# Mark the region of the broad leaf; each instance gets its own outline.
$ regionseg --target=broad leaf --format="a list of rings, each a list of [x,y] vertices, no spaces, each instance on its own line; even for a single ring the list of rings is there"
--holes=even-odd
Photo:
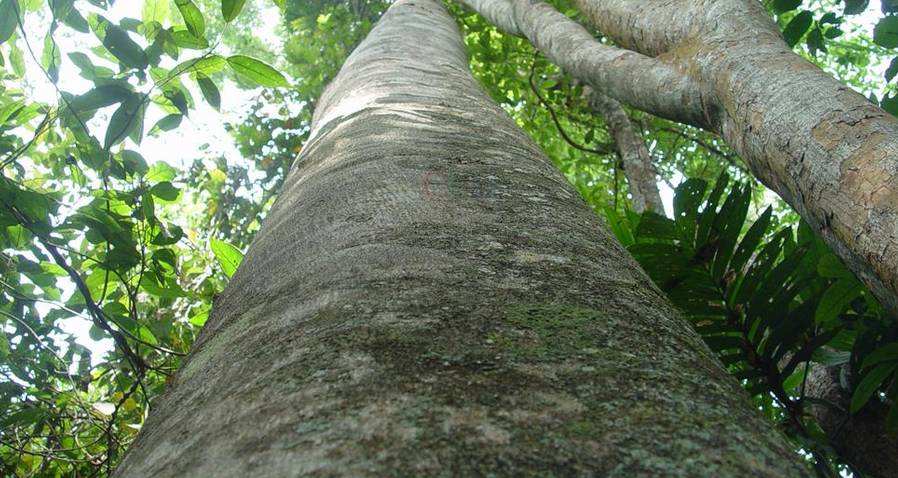
[[[236,55],[228,58],[227,61],[237,75],[262,86],[273,87],[285,87],[289,85],[283,75],[270,66],[258,60],[242,55]]]
[[[210,246],[212,251],[219,263],[223,271],[227,277],[231,277],[237,269],[243,259],[243,253],[238,249],[229,243],[213,238],[210,241]]]

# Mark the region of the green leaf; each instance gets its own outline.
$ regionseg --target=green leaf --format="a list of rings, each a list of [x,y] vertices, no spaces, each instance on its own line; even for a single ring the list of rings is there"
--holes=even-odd
[[[174,29],[171,34],[175,45],[181,48],[202,50],[209,47],[208,41],[202,37],[195,37],[192,33],[185,29]]]
[[[774,0],[773,4],[773,8],[776,13],[783,13],[798,8],[801,4],[803,0]]]
[[[181,14],[188,30],[194,37],[203,38],[205,33],[205,22],[202,13],[192,0],[175,0],[175,3]]]
[[[246,79],[262,86],[273,87],[283,87],[290,86],[282,74],[270,66],[258,60],[242,55],[236,55],[228,58],[227,61],[235,73]]]
[[[898,73],[898,57],[893,57],[888,67],[884,72],[884,76],[887,82],[892,80]]]
[[[889,96],[884,96],[880,102],[880,106],[886,111],[894,116],[898,116],[898,94],[893,95]]]
[[[133,93],[126,83],[122,82],[117,82],[99,86],[75,98],[68,103],[77,112],[87,112],[122,102],[132,97]]]
[[[791,47],[795,46],[801,39],[810,27],[813,21],[813,13],[807,10],[803,10],[790,21],[783,30],[783,37],[787,44]]]
[[[699,213],[698,210],[707,187],[707,182],[703,180],[694,178],[690,178],[680,184],[676,188],[673,203],[674,215],[674,219],[680,232],[684,239],[691,245],[694,239],[696,224],[696,219]]]
[[[122,141],[138,128],[142,129],[142,115],[144,110],[142,103],[142,99],[138,94],[123,102],[113,114],[108,125],[104,141],[104,149],[108,149]]]
[[[146,179],[150,184],[154,184],[167,181],[170,181],[175,178],[177,171],[171,166],[164,162],[160,161],[153,164],[146,173]]]
[[[245,0],[222,0],[221,4],[221,8],[224,19],[226,22],[230,22],[238,16],[244,5]]]
[[[712,266],[712,274],[716,280],[721,279],[726,271],[730,260],[734,252],[737,240],[746,218],[751,198],[751,188],[746,184],[742,189],[734,187],[715,219],[713,226],[717,247]]]
[[[179,194],[179,190],[168,181],[164,181],[158,183],[151,187],[150,192],[155,196],[164,200],[168,201],[172,201],[176,200]]]
[[[193,73],[208,76],[221,71],[227,63],[225,59],[218,55],[209,55],[189,60],[182,62],[172,69],[172,75],[177,76],[184,73]]]
[[[0,44],[2,44],[12,36],[18,25],[19,12],[21,11],[17,0],[0,0]]]
[[[223,271],[227,277],[231,277],[237,269],[244,257],[242,252],[234,246],[218,239],[212,238],[210,241],[210,246]]]
[[[886,378],[898,367],[898,363],[883,363],[876,367],[866,374],[856,388],[852,396],[850,407],[850,411],[852,414],[857,412],[866,404],[879,388]]]
[[[731,260],[730,269],[736,271],[741,271],[751,256],[758,247],[770,223],[772,215],[772,207],[768,206],[759,218],[751,226],[740,242],[738,247]]]
[[[869,0],[845,0],[845,6],[844,15],[854,15],[862,13],[865,11],[869,3]]]
[[[46,70],[48,75],[53,83],[57,83],[59,78],[59,69],[61,62],[61,53],[52,35],[48,34],[45,38],[41,58],[41,66]]]
[[[182,114],[170,114],[160,119],[151,129],[149,134],[154,135],[161,131],[169,131],[177,128],[180,124],[183,118]]]
[[[898,47],[898,16],[888,16],[881,18],[874,28],[873,35],[874,42],[879,45],[886,48],[893,48]]]
[[[644,238],[662,240],[672,240],[677,238],[675,222],[666,217],[650,211],[646,211],[643,215],[638,224],[636,233],[638,238]]]
[[[113,24],[101,16],[91,15],[91,27],[106,49],[124,65],[130,67],[140,69],[144,69],[149,65],[147,56],[143,49],[135,42],[132,40],[125,30],[118,26]]]
[[[877,349],[868,355],[864,360],[861,366],[862,370],[879,364],[883,362],[892,361],[898,361],[898,342],[888,344]]]
[[[846,309],[851,302],[863,289],[861,284],[856,280],[852,278],[841,278],[831,285],[824,293],[822,297],[815,313],[815,322],[818,324],[828,324],[836,320],[841,313]]]
[[[210,105],[217,110],[220,110],[221,101],[221,97],[218,89],[213,81],[207,77],[201,75],[197,80],[199,86],[203,95],[203,96]]]
[[[145,24],[148,24],[152,22],[156,22],[162,25],[169,16],[170,11],[169,4],[169,0],[145,0],[142,10],[142,19]]]

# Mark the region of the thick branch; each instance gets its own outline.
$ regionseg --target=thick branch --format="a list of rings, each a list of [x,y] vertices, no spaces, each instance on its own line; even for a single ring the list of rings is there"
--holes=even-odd
[[[508,34],[523,36],[552,61],[574,77],[635,108],[666,118],[699,126],[706,125],[706,116],[696,84],[678,67],[641,54],[600,43],[586,29],[543,2],[527,0],[461,0]],[[666,95],[649,95],[645,91],[665,91]]]

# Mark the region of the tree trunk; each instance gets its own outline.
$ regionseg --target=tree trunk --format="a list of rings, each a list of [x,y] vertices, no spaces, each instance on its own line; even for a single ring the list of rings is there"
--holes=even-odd
[[[182,369],[159,401],[115,476],[272,476],[329,475],[369,476],[578,475],[605,476],[810,476],[793,451],[749,402],[733,380],[542,153],[472,80],[456,24],[437,0],[399,0],[351,56],[318,104],[312,133],[281,194]]]
[[[891,478],[898,475],[898,437],[887,431],[885,425],[889,407],[878,400],[872,400],[854,416],[848,413],[852,394],[842,387],[840,377],[843,368],[848,366],[833,366],[829,367],[811,363],[807,383],[806,396],[821,400],[823,402],[807,404],[807,409],[830,439],[831,444],[844,459],[865,476],[880,478]]]

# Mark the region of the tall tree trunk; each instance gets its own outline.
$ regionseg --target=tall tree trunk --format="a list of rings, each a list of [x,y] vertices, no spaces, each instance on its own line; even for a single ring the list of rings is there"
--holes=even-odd
[[[632,198],[631,202],[635,211],[641,213],[647,210],[661,215],[665,214],[662,200],[657,185],[657,171],[652,161],[651,155],[642,137],[638,134],[624,109],[619,102],[590,88],[587,92],[587,101],[590,108],[604,120],[609,134],[614,139],[614,146],[621,160],[629,189]]]
[[[155,476],[443,475],[744,476],[810,476],[794,452],[758,413],[688,325],[683,322],[550,162],[472,79],[456,24],[437,0],[399,0],[352,55],[318,104],[313,133],[264,225],[213,312],[187,362],[153,410],[138,439],[115,474],[120,477]]]
[[[898,314],[898,176],[898,120],[796,54],[788,47],[761,3],[753,0],[575,0],[575,4],[603,33],[628,51],[599,43],[579,25],[539,0],[463,0],[503,30],[524,36],[570,74],[622,102],[651,113],[719,133],[743,158],[757,177],[792,205],[892,313]]]

